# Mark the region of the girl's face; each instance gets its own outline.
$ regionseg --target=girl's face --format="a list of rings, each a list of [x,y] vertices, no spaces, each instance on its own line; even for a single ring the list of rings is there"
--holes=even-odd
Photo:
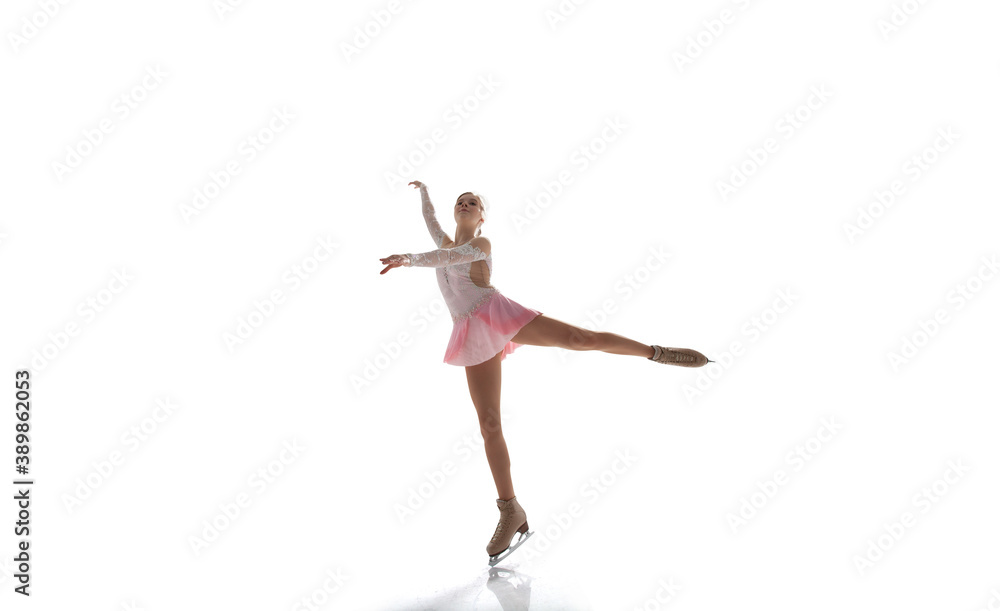
[[[455,216],[456,222],[462,222],[462,218],[467,222],[477,223],[482,217],[481,203],[478,198],[470,194],[465,194],[460,196],[455,206]]]

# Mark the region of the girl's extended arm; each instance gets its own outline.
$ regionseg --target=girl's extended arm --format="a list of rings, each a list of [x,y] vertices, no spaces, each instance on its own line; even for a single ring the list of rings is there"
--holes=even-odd
[[[408,253],[404,255],[404,266],[437,267],[444,267],[486,259],[491,250],[489,240],[484,237],[480,236],[463,245],[454,248],[440,249],[423,253]]]

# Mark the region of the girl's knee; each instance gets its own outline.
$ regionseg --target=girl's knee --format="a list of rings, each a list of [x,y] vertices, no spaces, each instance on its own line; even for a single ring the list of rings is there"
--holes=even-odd
[[[499,416],[499,410],[482,410],[479,415],[479,419],[480,431],[484,439],[490,436],[498,435],[502,435],[501,422]]]
[[[484,441],[488,441],[496,439],[502,439],[503,435],[501,426],[499,422],[492,422],[488,423],[480,423],[480,431]]]
[[[571,330],[567,343],[567,348],[575,350],[592,350],[596,348],[599,340],[598,336],[598,332],[592,331],[588,329],[577,327]]]

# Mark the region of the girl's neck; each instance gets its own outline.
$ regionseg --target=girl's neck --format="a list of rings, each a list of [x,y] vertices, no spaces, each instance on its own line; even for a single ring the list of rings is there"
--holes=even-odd
[[[456,232],[455,240],[454,241],[456,245],[461,245],[470,241],[476,236],[473,234],[465,234],[460,232]]]

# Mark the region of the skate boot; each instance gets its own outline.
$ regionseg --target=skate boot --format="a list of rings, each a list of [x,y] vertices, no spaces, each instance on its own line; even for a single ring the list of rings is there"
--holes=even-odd
[[[691,349],[679,348],[667,348],[656,345],[651,345],[654,349],[654,355],[647,359],[659,363],[668,364],[686,367],[701,367],[712,361],[699,352]]]
[[[496,530],[486,549],[490,557],[489,565],[493,566],[508,556],[533,533],[528,531],[528,525],[525,512],[518,502],[516,496],[508,500],[497,499],[497,504],[501,514]],[[511,547],[510,543],[516,531],[520,535],[517,542]]]

